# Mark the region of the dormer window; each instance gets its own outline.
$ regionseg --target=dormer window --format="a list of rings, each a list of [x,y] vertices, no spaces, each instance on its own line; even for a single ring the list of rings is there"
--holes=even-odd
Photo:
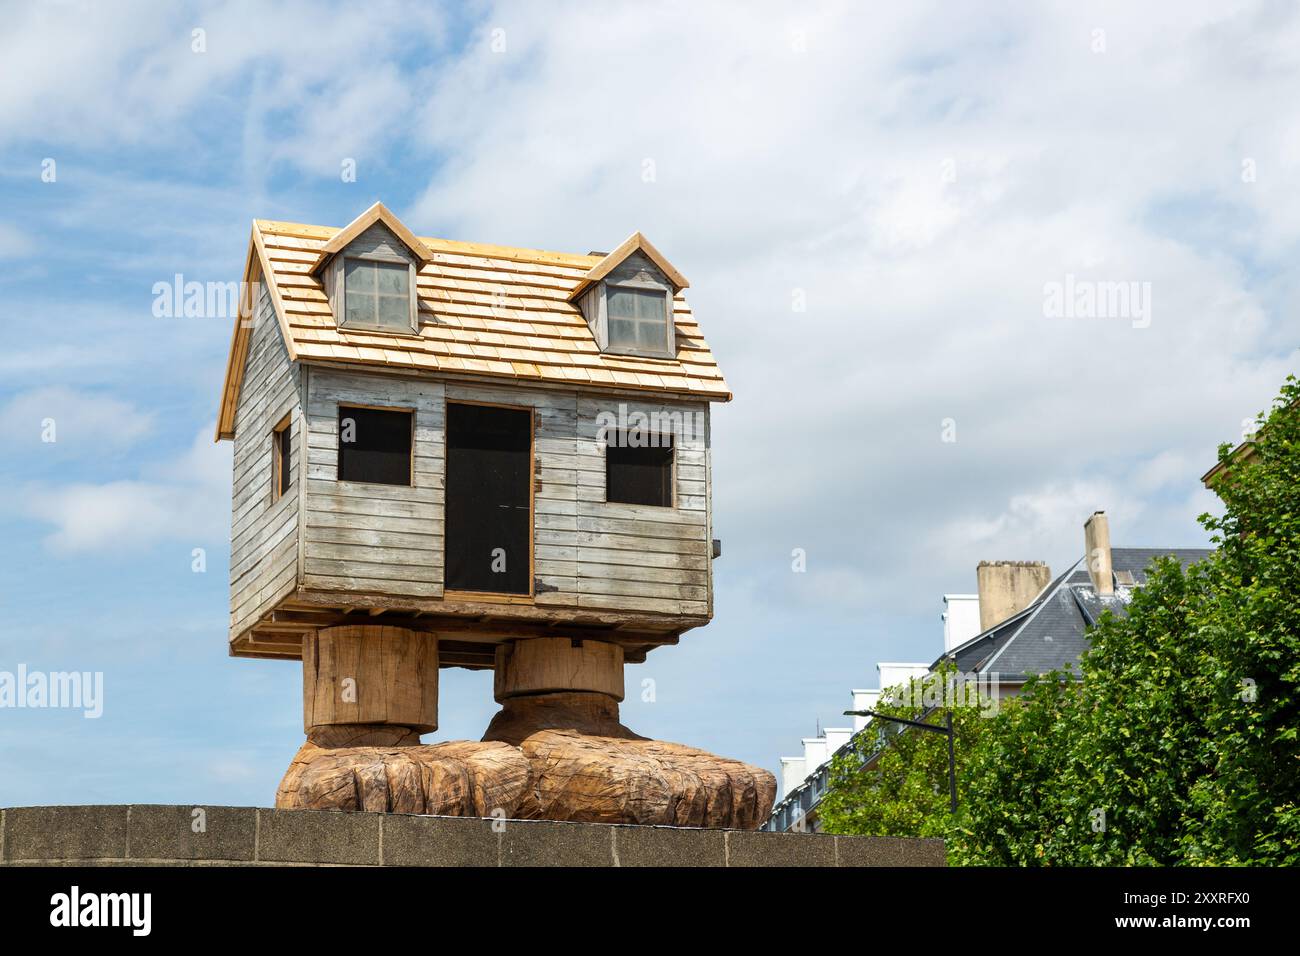
[[[392,334],[415,334],[419,332],[419,307],[416,276],[421,267],[431,262],[434,254],[379,202],[322,245],[310,271],[314,275],[319,274],[335,320],[340,329],[376,331]]]
[[[386,261],[368,258],[345,257],[343,267],[344,277],[341,309],[344,327],[386,331],[411,332],[416,328],[414,317],[414,300],[411,294],[412,266],[406,261]]]
[[[606,285],[606,303],[608,327],[607,351],[625,353],[668,354],[670,349],[668,318],[670,290],[614,285]]]
[[[640,233],[635,233],[614,251],[603,256],[579,281],[568,296],[586,320],[602,353],[667,358],[676,356],[675,326],[673,318],[673,298],[688,282]]]

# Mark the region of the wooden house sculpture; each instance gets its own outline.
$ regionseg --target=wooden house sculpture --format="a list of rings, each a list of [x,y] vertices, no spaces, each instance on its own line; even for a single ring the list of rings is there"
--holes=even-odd
[[[276,806],[698,826],[756,828],[772,808],[776,780],[766,771],[682,745],[641,738],[618,722],[626,664],[708,622],[713,614],[709,404],[732,396],[681,294],[687,280],[638,232],[609,254],[569,254],[417,237],[380,203],[342,229],[255,220],[222,397],[217,437],[234,441],[230,649],[233,656],[302,660],[305,741],[279,787]],[[436,729],[439,667],[492,669],[499,710],[481,740],[422,745],[420,735]]]

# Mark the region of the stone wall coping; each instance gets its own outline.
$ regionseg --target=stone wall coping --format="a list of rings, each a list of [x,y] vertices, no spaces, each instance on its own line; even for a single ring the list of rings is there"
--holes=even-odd
[[[195,805],[141,805],[35,806],[0,808],[0,865],[433,866],[659,866],[664,867],[945,866],[947,856],[941,839],[851,836],[400,814]]]

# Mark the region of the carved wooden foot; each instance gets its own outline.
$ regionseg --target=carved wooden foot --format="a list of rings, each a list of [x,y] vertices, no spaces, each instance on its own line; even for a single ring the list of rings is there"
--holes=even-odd
[[[397,628],[360,625],[323,628],[304,642],[304,722],[309,738],[295,756],[276,793],[277,808],[326,809],[754,829],[769,815],[777,781],[770,772],[683,745],[643,738],[619,723],[618,702],[623,697],[623,652],[621,646],[593,640],[539,637],[498,647],[494,691],[503,705],[481,741],[420,745],[419,734],[436,728],[437,642],[432,636]]]
[[[459,741],[422,746],[414,729],[390,725],[334,725],[313,729],[293,760],[276,793],[276,807],[283,809],[324,809],[380,811],[460,816],[514,815],[527,787],[531,768],[520,750],[505,743]]]
[[[531,768],[531,781],[513,815],[525,819],[756,829],[771,812],[777,784],[771,772],[687,746],[640,737],[619,722],[617,701],[602,693],[568,692],[509,698],[490,724],[483,741],[502,741],[520,747]]]

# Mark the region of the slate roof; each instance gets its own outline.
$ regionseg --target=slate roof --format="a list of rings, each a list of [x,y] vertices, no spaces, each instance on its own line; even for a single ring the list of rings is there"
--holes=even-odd
[[[1133,585],[1116,583],[1114,596],[1097,596],[1083,558],[1052,581],[1028,607],[940,657],[933,666],[951,659],[963,673],[997,673],[1003,683],[1020,683],[1030,675],[1073,668],[1088,645],[1087,630],[1107,608],[1119,616],[1125,614],[1132,587],[1146,583],[1146,571],[1157,556],[1173,556],[1185,567],[1210,555],[1210,549],[1112,548],[1112,566],[1117,575],[1133,574]]]

